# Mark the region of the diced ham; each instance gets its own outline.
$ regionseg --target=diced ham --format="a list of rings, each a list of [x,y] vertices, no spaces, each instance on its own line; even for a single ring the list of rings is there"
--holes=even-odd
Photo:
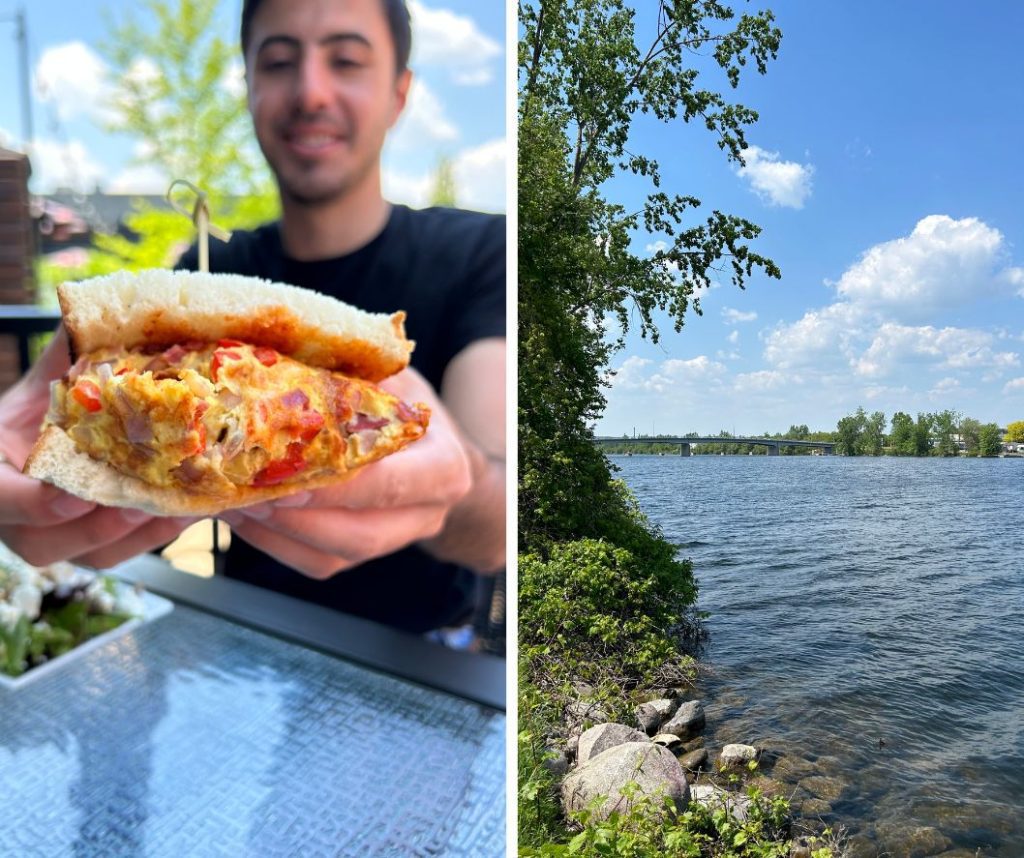
[[[387,426],[389,422],[387,418],[374,418],[364,414],[358,414],[355,419],[346,424],[345,429],[350,434],[356,434],[366,430],[377,430]]]

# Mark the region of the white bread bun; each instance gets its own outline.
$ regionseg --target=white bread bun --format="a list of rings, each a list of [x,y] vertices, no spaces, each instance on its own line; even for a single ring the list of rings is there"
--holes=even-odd
[[[124,474],[78,450],[69,435],[55,426],[48,426],[33,447],[22,471],[29,476],[47,482],[81,498],[106,506],[136,508],[158,516],[214,516],[229,509],[237,508],[343,482],[359,469],[295,483],[257,488],[241,486],[227,499],[151,485]]]
[[[152,269],[135,273],[125,272],[59,285],[57,291],[71,345],[72,359],[105,347],[168,346],[190,340],[215,341],[224,337],[272,348],[299,361],[376,382],[406,368],[413,345],[404,335],[404,311],[392,315],[369,313],[322,294],[290,285],[237,275]]]

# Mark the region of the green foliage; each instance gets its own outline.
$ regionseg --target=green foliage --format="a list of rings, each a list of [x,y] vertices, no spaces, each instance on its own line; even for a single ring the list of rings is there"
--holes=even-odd
[[[978,455],[985,457],[997,456],[1001,450],[1001,434],[1000,429],[996,423],[989,423],[981,425],[978,431]]]
[[[564,824],[562,819],[557,778],[544,763],[544,759],[551,754],[545,741],[560,713],[552,711],[552,700],[522,678],[519,687],[520,730],[518,736],[518,799],[517,808],[519,845],[526,847],[537,847],[564,836]],[[521,669],[520,676],[525,677],[526,671]]]
[[[433,177],[433,184],[429,201],[431,206],[455,207],[457,203],[457,191],[452,158],[445,156],[439,159]]]
[[[708,48],[732,87],[748,60],[763,72],[781,37],[768,12],[738,17],[724,4],[659,4],[661,24],[646,43],[639,42],[632,11],[620,0],[525,1],[519,5],[522,34],[519,56],[519,366],[520,520],[521,548],[531,551],[542,542],[594,535],[590,522],[614,506],[605,459],[589,442],[590,428],[604,407],[605,367],[633,319],[643,335],[658,340],[655,311],[667,311],[676,331],[680,329],[697,287],[707,287],[723,262],[732,281],[741,288],[756,269],[777,278],[777,266],[747,246],[760,230],[751,222],[716,211],[698,218],[699,199],[662,192],[658,162],[641,152],[625,151],[630,128],[638,113],[651,114],[663,121],[699,121],[710,130],[729,159],[740,162],[745,129],[757,114],[699,85],[699,75],[687,61],[692,53]],[[640,210],[631,211],[605,197],[605,182],[621,170],[644,176],[651,185]],[[652,257],[637,257],[629,247],[639,229],[664,238],[669,249]],[[611,338],[609,318],[620,328]]]
[[[215,213],[220,207],[216,195],[229,187],[242,194],[269,182],[265,166],[254,144],[240,80],[237,49],[232,31],[218,32],[214,20],[221,0],[143,0],[141,7],[150,26],[145,26],[129,12],[118,17],[101,49],[111,68],[113,116],[109,129],[140,139],[144,153],[138,162],[157,166],[171,178],[186,178],[210,193]]]
[[[687,566],[674,562],[669,546],[660,559],[648,550],[646,562],[639,562],[632,551],[600,540],[586,539],[553,546],[547,559],[532,553],[521,556],[519,566],[520,612],[520,651],[524,656],[528,682],[548,688],[575,679],[595,684],[611,680],[618,689],[668,680],[678,682],[687,676],[686,661],[677,642],[682,633],[681,620],[694,597],[694,586]]]
[[[541,845],[521,844],[519,856],[615,856],[619,858],[752,858],[785,858],[790,854],[791,844],[787,837],[788,803],[782,799],[768,799],[752,788],[747,794],[750,800],[747,818],[743,821],[726,807],[709,808],[692,803],[681,813],[675,810],[670,800],[659,801],[649,796],[631,796],[629,810],[614,813],[604,820],[599,820],[588,810],[577,815],[577,823],[583,830],[565,842],[549,842]],[[815,858],[832,858],[832,851],[826,847],[815,852]]]

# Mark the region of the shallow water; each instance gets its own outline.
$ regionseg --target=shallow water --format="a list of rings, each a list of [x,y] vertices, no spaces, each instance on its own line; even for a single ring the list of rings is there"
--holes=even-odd
[[[611,457],[648,515],[694,564],[711,637],[706,656],[713,673],[704,683],[711,745],[740,740],[767,747],[768,775],[784,782],[796,803],[828,822],[847,826],[856,855],[961,855],[1024,856],[1024,460],[854,459],[835,457]]]

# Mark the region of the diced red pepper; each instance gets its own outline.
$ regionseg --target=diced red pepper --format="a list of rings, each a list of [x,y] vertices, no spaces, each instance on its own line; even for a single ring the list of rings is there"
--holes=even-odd
[[[102,402],[99,388],[96,384],[88,380],[83,379],[78,381],[71,391],[72,395],[78,403],[90,412],[94,413],[102,410]]]
[[[117,370],[114,374],[115,376],[119,376],[127,373],[131,371],[131,367],[126,365]]]
[[[271,462],[254,476],[252,486],[257,487],[274,486],[307,468],[307,464],[302,457],[302,445],[297,443],[293,443],[288,446],[285,458]]]
[[[217,381],[217,377],[219,369],[224,363],[226,359],[238,360],[241,356],[236,352],[218,349],[213,355],[211,362],[211,377],[213,381]]]
[[[254,355],[259,362],[265,366],[270,367],[277,363],[279,356],[275,349],[267,347],[256,347],[253,351]]]
[[[310,410],[300,414],[297,423],[297,431],[300,439],[304,442],[310,442],[318,435],[325,422],[324,417],[318,412],[314,410]]]
[[[218,339],[218,346],[224,348],[234,348],[243,346],[243,343],[239,340],[227,338]]]

